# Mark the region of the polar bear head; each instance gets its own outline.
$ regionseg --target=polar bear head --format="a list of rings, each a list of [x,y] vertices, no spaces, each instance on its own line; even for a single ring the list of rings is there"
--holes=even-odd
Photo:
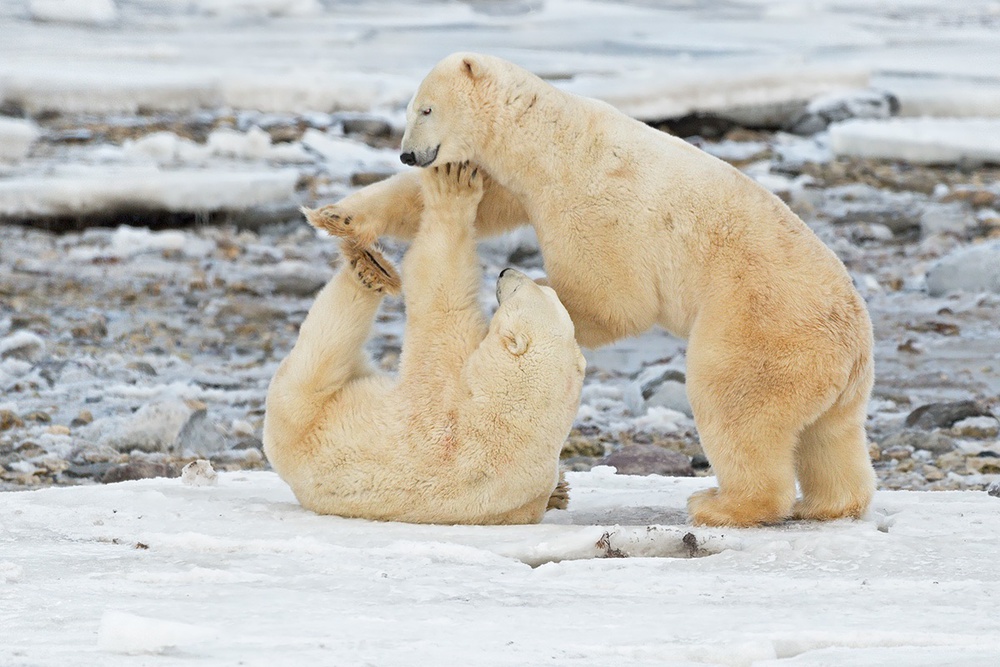
[[[426,167],[436,163],[476,161],[476,148],[489,141],[487,117],[497,102],[491,97],[495,71],[505,66],[505,62],[495,58],[472,53],[456,53],[440,61],[423,80],[407,108],[406,115],[407,122],[403,138],[400,158],[403,163],[412,166]]]
[[[552,288],[540,285],[519,271],[507,267],[500,273],[496,290],[499,307],[492,319],[490,326],[490,334],[498,337],[507,354],[517,357],[533,354],[543,355],[551,359],[570,359],[581,374],[585,368],[585,361],[575,340],[575,331],[571,318]]]

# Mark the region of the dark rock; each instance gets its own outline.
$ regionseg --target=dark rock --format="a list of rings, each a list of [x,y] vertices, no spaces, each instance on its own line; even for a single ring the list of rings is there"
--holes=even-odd
[[[994,481],[986,490],[989,495],[995,497],[1000,498],[1000,481]]]
[[[363,171],[352,173],[350,180],[351,187],[362,187],[383,181],[393,175],[394,172],[382,171]]]
[[[392,125],[385,120],[373,118],[355,118],[351,119],[346,119],[342,121],[343,130],[345,134],[360,134],[370,137],[374,137],[378,138],[391,136],[392,132]]]
[[[688,457],[678,452],[671,451],[655,445],[634,444],[625,447],[620,450],[609,455],[602,460],[601,464],[615,467],[619,474],[635,475],[694,476],[694,471]]]
[[[13,411],[4,409],[5,410],[0,410],[0,431],[5,431],[14,428],[19,428],[24,426],[23,420],[15,413]]]
[[[234,450],[243,450],[252,449],[263,450],[263,444],[261,440],[251,435],[244,435],[233,447]]]
[[[969,417],[988,416],[994,416],[989,409],[975,401],[968,400],[964,401],[941,403],[934,403],[921,406],[912,411],[905,420],[905,426],[929,430],[936,428],[949,428],[957,422]]]
[[[78,478],[91,478],[101,480],[115,465],[104,461],[103,463],[75,464],[69,465],[63,472],[66,476]]]
[[[101,478],[101,482],[105,484],[116,483],[126,481],[162,477],[173,478],[179,476],[176,467],[170,464],[157,462],[133,462],[116,466],[108,470]]]
[[[918,430],[904,430],[893,434],[881,441],[880,446],[889,458],[896,458],[888,454],[892,451],[908,447],[918,450],[925,450],[937,455],[943,454],[952,451],[956,445],[954,439],[940,432],[930,432]]]
[[[24,419],[28,421],[33,421],[39,423],[50,423],[52,420],[51,416],[47,413],[43,411],[34,411],[24,415]]]
[[[542,262],[539,249],[536,245],[521,243],[508,255],[508,264],[529,268],[542,266]]]

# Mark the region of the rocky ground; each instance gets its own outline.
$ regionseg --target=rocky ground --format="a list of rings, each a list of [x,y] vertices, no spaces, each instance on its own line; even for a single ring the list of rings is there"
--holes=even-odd
[[[287,210],[262,215],[185,217],[154,212],[4,221],[0,233],[0,488],[10,490],[49,485],[89,484],[179,473],[185,462],[205,457],[220,469],[266,468],[260,442],[266,386],[288,349],[317,289],[329,278],[337,247]],[[781,196],[842,258],[868,302],[877,338],[877,379],[868,422],[871,451],[882,487],[894,489],[979,489],[1000,478],[1000,335],[1000,171],[976,165],[941,168],[830,157],[821,139],[735,128],[710,141],[695,137],[690,140],[741,168]],[[604,462],[632,474],[711,475],[684,394],[684,345],[659,331],[591,354],[580,414],[562,455],[567,468],[581,470]],[[40,151],[50,151],[54,159],[72,147],[115,146],[166,130],[197,143],[220,127],[246,131],[234,115],[204,115],[119,119],[58,116],[38,120],[45,133]],[[531,234],[524,232],[482,244],[484,302],[489,302],[494,276],[506,265],[537,272],[543,264]],[[382,176],[362,168],[345,178],[307,169],[296,187],[303,204],[328,200]],[[404,312],[400,300],[386,301],[370,349],[387,371],[397,365]],[[383,119],[354,117],[330,121],[374,148],[393,147],[399,136]],[[287,117],[261,124],[274,144],[295,144],[316,122],[315,117]],[[398,260],[404,247],[390,244],[389,250]]]

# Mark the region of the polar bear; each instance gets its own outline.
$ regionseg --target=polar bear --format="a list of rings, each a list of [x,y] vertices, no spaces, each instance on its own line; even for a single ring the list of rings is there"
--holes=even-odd
[[[318,296],[302,324],[298,340],[271,382],[266,399],[264,446],[268,459],[305,508],[324,514],[421,523],[513,524],[539,522],[557,485],[559,454],[577,412],[586,363],[575,340],[573,322],[553,291],[508,268],[496,283],[499,306],[488,326],[478,300],[481,273],[475,250],[473,223],[482,192],[482,175],[468,165],[443,165],[423,173],[423,216],[403,265],[406,319],[398,380],[375,372],[363,349],[383,295],[398,292],[400,281],[391,264],[373,247],[366,247],[349,234],[342,243],[344,264]]]
[[[590,348],[642,332],[655,324],[688,341],[687,389],[704,449],[717,476],[718,488],[693,494],[687,505],[694,524],[750,527],[788,518],[829,519],[863,515],[876,486],[863,428],[873,379],[873,335],[868,313],[843,264],[782,201],[734,168],[679,139],[655,130],[601,102],[564,93],[515,65],[494,57],[459,52],[440,61],[421,83],[408,108],[401,161],[422,167],[469,159],[491,175],[475,220],[479,234],[492,234],[529,222],[537,232],[549,281],[573,319],[579,343]],[[423,204],[417,175],[410,170],[362,190],[322,210],[324,226],[335,230],[350,224],[365,239],[385,234],[411,237]],[[796,477],[803,495],[796,503]]]

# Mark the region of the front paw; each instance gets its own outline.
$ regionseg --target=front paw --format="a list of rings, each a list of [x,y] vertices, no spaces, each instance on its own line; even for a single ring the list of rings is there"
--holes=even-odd
[[[348,264],[354,276],[364,287],[378,293],[397,295],[401,292],[401,279],[395,267],[381,252],[377,247],[359,245],[350,240],[346,240],[341,243],[341,251],[344,259]]]
[[[461,163],[450,163],[425,169],[423,176],[423,190],[426,206],[433,208],[439,206],[451,208],[457,205],[463,205],[472,208],[477,207],[483,195],[483,176],[478,167],[466,161]]]
[[[341,203],[325,205],[317,209],[309,209],[301,206],[301,211],[311,225],[326,232],[335,237],[351,239],[360,245],[365,246],[372,245],[377,239],[366,232],[363,218],[360,214],[351,211]]]

